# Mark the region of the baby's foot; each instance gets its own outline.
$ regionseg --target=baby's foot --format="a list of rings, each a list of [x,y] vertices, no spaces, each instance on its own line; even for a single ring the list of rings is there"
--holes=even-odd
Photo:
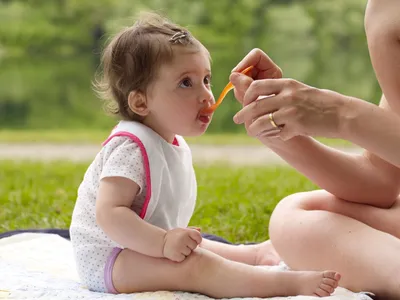
[[[256,251],[255,264],[257,266],[269,265],[268,266],[278,265],[281,259],[270,241],[271,240],[268,240],[264,242],[259,244],[253,245],[256,247]]]
[[[299,289],[301,295],[311,295],[315,296],[324,297],[331,295],[335,290],[338,287],[338,283],[340,279],[340,274],[334,271],[328,271],[320,272],[309,271],[299,273],[300,279],[298,282],[300,284]]]

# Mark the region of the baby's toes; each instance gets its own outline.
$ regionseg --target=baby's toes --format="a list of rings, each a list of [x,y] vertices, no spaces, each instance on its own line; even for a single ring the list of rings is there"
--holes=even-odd
[[[321,283],[319,287],[321,289],[329,294],[329,295],[333,293],[335,289],[335,288],[329,285],[322,283]]]
[[[316,296],[322,297],[326,297],[331,295],[331,293],[326,292],[326,291],[319,287],[319,289],[318,287],[315,293]]]
[[[332,287],[335,288],[338,286],[338,281],[330,278],[323,278],[322,283],[324,284]]]
[[[341,276],[340,275],[340,274],[334,271],[324,271],[323,274],[323,278],[327,278],[335,280],[335,281],[339,281]]]

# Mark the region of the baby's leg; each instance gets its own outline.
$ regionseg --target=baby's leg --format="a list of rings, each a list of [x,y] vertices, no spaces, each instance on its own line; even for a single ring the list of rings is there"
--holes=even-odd
[[[252,266],[228,260],[205,249],[198,248],[181,263],[176,263],[166,259],[149,257],[127,249],[123,250],[116,259],[112,274],[113,284],[116,290],[121,293],[126,293],[162,290],[196,292],[216,298],[247,297],[262,297],[300,295],[313,295],[326,296],[333,292],[337,285],[339,275],[335,272],[290,272],[270,271],[265,268]]]
[[[217,242],[203,238],[203,240],[200,245],[201,247],[232,261],[240,262],[251,265],[275,265],[279,264],[280,260],[279,256],[273,247],[270,241],[266,241],[262,243],[249,245],[233,245]]]

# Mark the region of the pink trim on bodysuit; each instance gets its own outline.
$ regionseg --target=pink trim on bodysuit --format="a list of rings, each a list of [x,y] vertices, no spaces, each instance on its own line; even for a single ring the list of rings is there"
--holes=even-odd
[[[139,138],[133,134],[129,132],[124,131],[120,131],[108,137],[106,141],[102,143],[103,146],[107,144],[113,137],[120,136],[124,136],[128,137],[134,141],[139,147],[144,161],[145,174],[146,180],[146,197],[141,211],[139,216],[143,219],[145,217],[151,196],[151,183],[150,170],[149,159],[145,147]],[[104,271],[104,275],[105,285],[109,293],[118,294],[112,282],[112,270],[116,259],[119,254],[122,250],[121,248],[115,247],[112,251],[110,255],[107,259]],[[180,146],[176,136],[173,141],[173,145]]]
[[[112,281],[112,270],[116,259],[119,254],[122,250],[121,248],[115,247],[107,259],[106,264],[104,270],[104,276],[105,286],[108,292],[114,294],[118,294],[118,292],[115,288]]]
[[[172,144],[176,146],[179,146],[179,143],[176,137],[175,136]]]
[[[124,131],[120,131],[110,136],[103,144],[104,145],[108,143],[113,137],[120,136],[124,136],[128,137],[134,141],[139,147],[142,155],[143,156],[145,173],[146,181],[146,196],[142,209],[140,213],[140,217],[143,219],[145,217],[151,196],[151,184],[150,169],[148,156],[145,147],[139,138],[133,134],[129,132]]]

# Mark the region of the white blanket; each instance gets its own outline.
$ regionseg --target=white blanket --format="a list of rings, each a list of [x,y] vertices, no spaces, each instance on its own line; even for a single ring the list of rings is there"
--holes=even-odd
[[[114,295],[110,294],[96,293],[90,291],[80,284],[73,259],[71,243],[58,235],[35,233],[23,233],[6,238],[0,239],[0,299],[55,299],[59,300],[76,299],[102,299],[147,300],[154,299],[177,300],[210,300],[210,298],[202,295],[182,292],[162,292]],[[338,288],[333,296],[323,298],[329,300],[370,300],[371,298],[364,294],[356,294],[342,288]],[[315,300],[321,298],[306,296],[282,298],[280,297],[270,298],[276,300]],[[283,265],[275,268],[284,268]]]

